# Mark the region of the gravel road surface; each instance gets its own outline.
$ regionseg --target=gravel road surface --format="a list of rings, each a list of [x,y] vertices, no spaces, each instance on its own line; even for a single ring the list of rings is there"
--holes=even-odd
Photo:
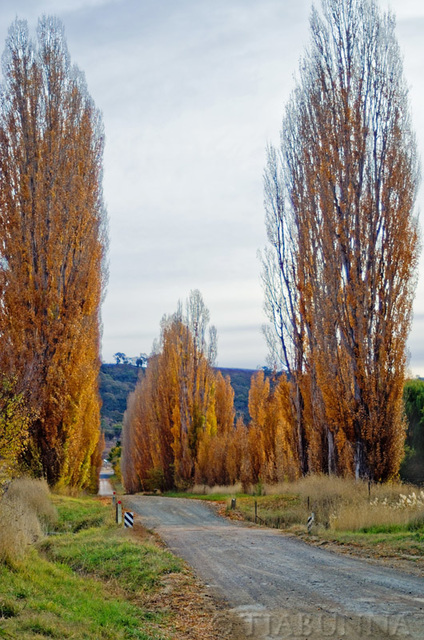
[[[133,496],[125,498],[125,507],[136,512],[144,526],[157,532],[173,552],[187,561],[207,586],[211,596],[227,603],[228,611],[224,610],[216,621],[223,638],[276,639],[302,638],[316,640],[330,638],[353,640],[365,638],[381,640],[406,638],[424,640],[424,583],[422,579],[308,545],[297,539],[275,530],[232,523],[217,515],[212,507],[200,501],[159,497]]]
[[[99,487],[98,496],[113,496],[113,488],[111,484],[109,479],[114,473],[112,469],[102,468],[100,475]]]

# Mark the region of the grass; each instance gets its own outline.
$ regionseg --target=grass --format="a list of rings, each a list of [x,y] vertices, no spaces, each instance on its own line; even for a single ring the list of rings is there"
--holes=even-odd
[[[230,486],[223,486],[219,485],[211,487],[204,485],[194,485],[190,491],[169,491],[164,494],[167,497],[174,497],[203,500],[217,502],[228,502],[231,498],[244,497],[248,497],[248,494],[242,493],[242,485],[240,483]]]
[[[399,525],[396,529],[389,527],[384,532],[381,527],[371,528],[367,531],[341,532],[328,531],[325,535],[314,536],[313,542],[318,540],[322,543],[335,544],[338,549],[368,558],[379,558],[386,559],[395,564],[402,569],[418,571],[418,575],[423,575],[424,565],[424,531],[412,531],[404,530]]]
[[[58,511],[58,520],[55,529],[58,532],[69,532],[76,533],[82,530],[97,527],[111,523],[109,510],[105,508],[105,505],[100,501],[84,498],[76,498],[54,495],[52,500]]]
[[[182,572],[182,562],[149,540],[138,541],[127,531],[113,523],[112,508],[93,498],[70,498],[54,495],[53,501],[58,513],[55,535],[46,537],[26,551],[24,556],[0,562],[0,638],[31,640],[47,638],[82,640],[118,640],[122,639],[155,640],[172,637],[165,631],[173,627],[170,613],[157,606],[150,606],[147,594],[152,598],[168,575]]]
[[[0,506],[0,562],[12,564],[18,559],[22,559],[30,546],[39,539],[54,526],[57,520],[57,512],[51,502],[49,490],[46,481],[21,478],[10,483],[5,494],[1,497]]]
[[[67,638],[109,640],[132,638],[147,640],[161,636],[150,631],[151,615],[122,598],[111,595],[103,584],[92,579],[88,580],[77,575],[68,567],[51,563],[32,550],[22,565],[16,565],[14,572],[5,566],[0,566],[0,609],[6,610],[6,616],[0,617],[0,637],[26,640],[45,637],[63,639]]]
[[[307,518],[307,511],[301,500],[297,495],[280,495],[249,497],[241,495],[236,498],[237,513],[241,514],[244,520],[255,522],[255,517],[258,524],[270,527],[287,529],[294,525],[306,522]],[[227,505],[227,512],[230,512],[230,505]],[[255,511],[255,501],[257,506]]]
[[[80,574],[94,576],[100,580],[115,584],[129,593],[137,593],[141,591],[149,591],[160,585],[161,579],[164,575],[180,571],[182,567],[181,563],[176,557],[150,542],[137,543],[130,539],[119,529],[102,526],[96,530],[89,529],[83,530],[76,536],[72,534],[66,534],[57,539],[50,538],[41,544],[41,548],[50,560],[65,564]]]
[[[366,482],[356,481],[352,479],[316,475],[303,478],[295,482],[272,486],[265,485],[262,489],[262,494],[255,497],[247,497],[241,496],[237,498],[237,508],[246,520],[255,520],[254,503],[257,502],[257,513],[261,522],[270,526],[280,526],[286,528],[306,527],[308,516],[313,512],[315,532],[326,530],[337,531],[366,531],[376,527],[383,531],[388,531],[394,527],[403,531],[421,531],[424,526],[424,492],[419,492],[416,487],[399,483],[369,486]],[[227,498],[228,510],[231,498]]]

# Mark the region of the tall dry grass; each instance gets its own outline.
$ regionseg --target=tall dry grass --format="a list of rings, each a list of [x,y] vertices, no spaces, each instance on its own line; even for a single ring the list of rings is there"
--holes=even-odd
[[[215,485],[211,487],[206,485],[200,484],[196,484],[190,489],[190,493],[202,495],[234,495],[242,493],[242,487],[241,483],[237,483],[233,485]]]
[[[424,494],[414,486],[396,482],[384,484],[369,484],[365,481],[357,481],[352,478],[313,474],[294,481],[270,485],[261,483],[250,488],[249,494],[257,496],[259,512],[262,521],[272,526],[281,526],[306,529],[306,522],[312,511],[315,517],[315,526],[338,531],[355,531],[377,527],[405,526],[409,527],[420,526],[424,523]],[[230,496],[242,493],[242,485],[208,487],[201,485],[192,488],[193,493],[209,495],[220,494]],[[239,508],[247,519],[253,519],[253,502],[239,500]]]
[[[48,485],[44,480],[35,480],[22,477],[11,482],[0,500],[0,561],[10,565],[24,556],[30,545],[40,539],[57,521],[57,512],[51,501]]]
[[[276,485],[265,485],[263,491],[267,495],[285,495],[300,496],[303,509],[301,517],[304,520],[306,512],[314,512],[316,524],[338,531],[355,531],[373,527],[399,525],[407,525],[424,517],[424,493],[419,491],[415,486],[396,482],[384,484],[368,484],[368,482],[349,478],[321,475],[316,474],[304,477],[294,482],[283,483]]]

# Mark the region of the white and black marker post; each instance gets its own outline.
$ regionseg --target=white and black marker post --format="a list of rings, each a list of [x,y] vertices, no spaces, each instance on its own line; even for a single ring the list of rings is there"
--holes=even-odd
[[[122,522],[122,504],[120,500],[119,500],[116,505],[116,522],[117,524],[121,524]]]
[[[308,533],[311,533],[311,530],[315,520],[315,515],[313,511],[310,516],[308,518],[307,523]]]
[[[134,513],[129,511],[126,511],[124,514],[124,527],[127,528],[132,528],[134,524]]]

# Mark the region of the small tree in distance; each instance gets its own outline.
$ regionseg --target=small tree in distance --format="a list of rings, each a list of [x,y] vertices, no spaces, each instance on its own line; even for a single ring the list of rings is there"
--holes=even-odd
[[[128,360],[126,354],[122,352],[116,352],[113,357],[115,358],[116,362],[116,364],[127,364],[128,362]]]

